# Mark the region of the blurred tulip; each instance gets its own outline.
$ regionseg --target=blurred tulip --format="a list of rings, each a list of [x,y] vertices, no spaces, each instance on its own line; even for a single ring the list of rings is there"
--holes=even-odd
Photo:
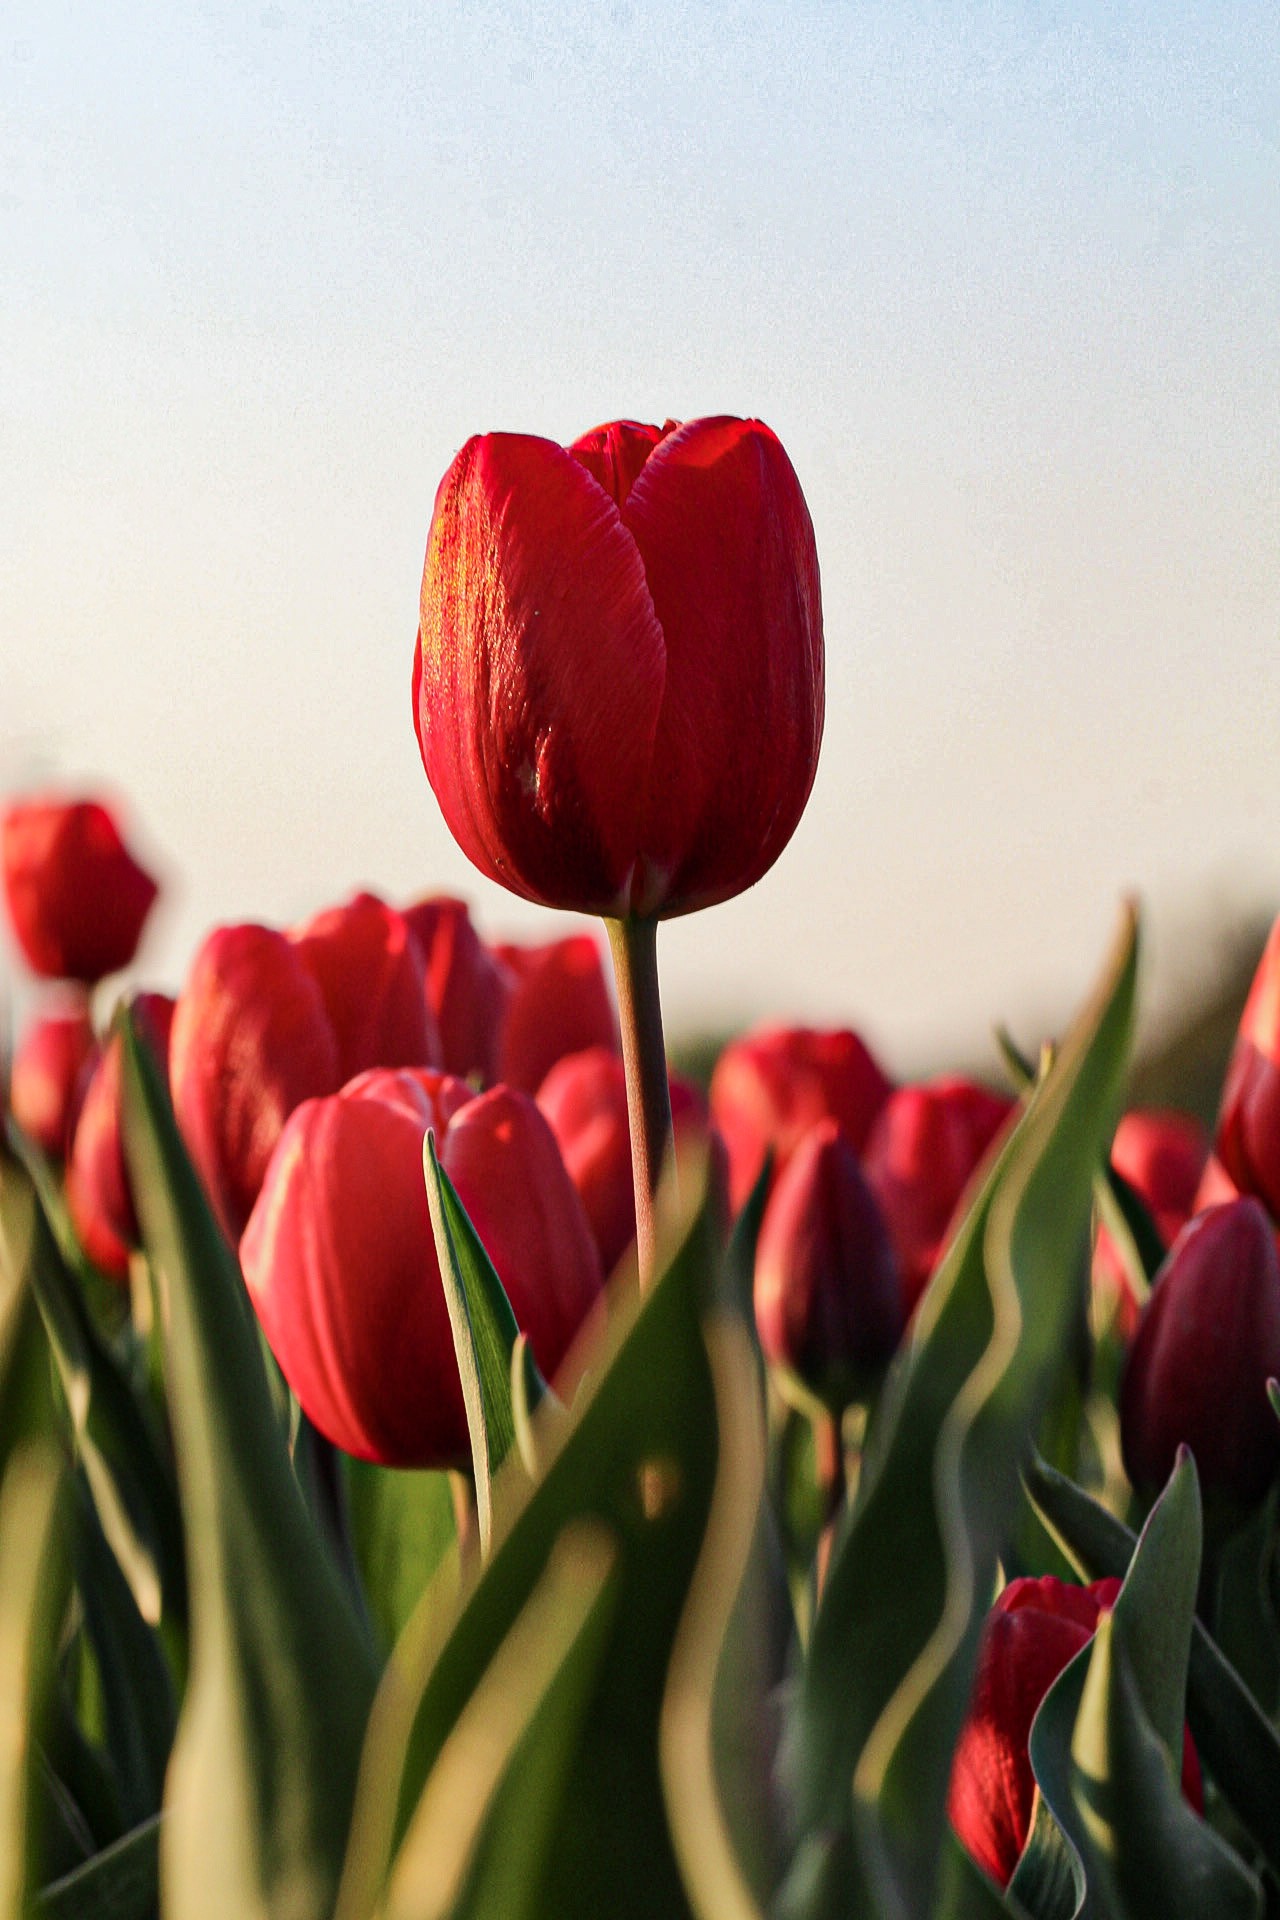
[[[1101,1613],[1112,1609],[1121,1583],[1111,1578],[1083,1587],[1049,1577],[1014,1579],[1003,1589],[983,1628],[970,1704],[953,1759],[947,1810],[956,1835],[974,1860],[1000,1888],[1008,1887],[1031,1828],[1035,1783],[1028,1748],[1032,1722],[1043,1697],[1063,1669],[1092,1638]],[[1181,1788],[1190,1805],[1201,1812],[1203,1803],[1199,1762],[1188,1732],[1184,1729]]]
[[[45,796],[10,803],[0,822],[0,861],[9,913],[21,949],[32,971],[41,977],[74,980],[90,985],[127,965],[135,954],[145,920],[156,897],[157,884],[124,846],[116,821],[103,804]]]
[[[1272,929],[1246,1001],[1224,1083],[1219,1114],[1215,1154],[1241,1193],[1252,1194],[1264,1202],[1274,1218],[1280,1219],[1280,922],[1278,918]]]
[[[944,1247],[958,1207],[979,1164],[1014,1108],[1015,1102],[960,1077],[945,1076],[931,1082],[901,1087],[890,1096],[874,1123],[863,1157],[863,1170],[885,1216],[901,1270],[909,1312],[922,1293]]]
[[[1118,1399],[1124,1466],[1135,1486],[1150,1498],[1166,1483],[1182,1442],[1193,1452],[1208,1515],[1215,1505],[1226,1519],[1260,1501],[1280,1470],[1280,1426],[1267,1398],[1266,1379],[1280,1376],[1280,1261],[1274,1231],[1261,1204],[1248,1196],[1196,1215],[1175,1241],[1140,1318],[1126,1362]]]
[[[1137,1109],[1124,1114],[1116,1128],[1109,1157],[1113,1168],[1131,1186],[1148,1209],[1166,1251],[1197,1207],[1197,1193],[1209,1155],[1209,1142],[1202,1125],[1191,1115],[1176,1111]],[[1127,1338],[1132,1332],[1138,1310],[1122,1258],[1105,1225],[1098,1230],[1093,1259],[1093,1283],[1120,1303],[1121,1330]]]
[[[897,1347],[905,1317],[897,1266],[885,1225],[851,1145],[834,1120],[821,1120],[802,1138],[770,1193],[757,1241],[754,1282],[754,1307],[761,1345],[767,1359],[837,1414],[876,1380]]]
[[[358,893],[344,904],[323,911],[287,935],[319,987],[337,1044],[340,1082],[376,1066],[432,1066],[440,1063],[440,1042],[434,1015],[423,991],[423,961],[419,946],[403,915],[369,892]]]
[[[287,1117],[304,1098],[335,1092],[341,1083],[339,1049],[321,990],[297,948],[281,933],[252,924],[217,927],[200,947],[176,1007],[171,1041],[170,1081],[176,1115],[194,1163],[227,1235],[234,1245],[244,1228]]]
[[[121,1131],[121,1089],[123,1050],[120,1036],[113,1034],[107,1041],[86,1091],[67,1166],[66,1191],[69,1210],[81,1244],[95,1264],[113,1279],[127,1280],[130,1251],[140,1243],[138,1223],[123,1150]],[[133,1021],[161,1068],[166,1073],[175,1003],[168,995],[146,992],[135,995],[130,1004]]]
[[[472,924],[464,901],[435,895],[404,909],[404,918],[418,943],[423,962],[426,999],[438,1025],[443,1065],[448,1072],[466,1078],[475,1075],[486,1086],[502,1077],[499,1071],[499,1045],[512,981],[508,967],[485,947]]]
[[[431,1230],[422,1161],[425,1132],[435,1129],[438,1155],[476,1226],[545,1376],[554,1376],[576,1332],[599,1298],[601,1273],[584,1217],[547,1125],[529,1098],[504,1087],[476,1097],[455,1077],[404,1068],[365,1073],[331,1097],[304,1102],[285,1127],[239,1249],[246,1280],[268,1342],[307,1415],[337,1445],[359,1457],[396,1465],[459,1466],[469,1458],[467,1425],[452,1335]]]
[[[469,440],[440,484],[428,540],[414,671],[414,714],[424,766],[451,832],[482,873],[530,899],[611,917],[665,917],[712,904],[746,889],[768,870],[794,832],[813,782],[823,728],[824,674],[820,587],[812,525],[796,476],[777,438],[759,421],[718,418],[659,428],[622,421],[595,430],[567,448],[528,435],[488,434]]]
[[[596,1047],[562,1057],[552,1068],[539,1089],[536,1103],[548,1122],[585,1210],[605,1276],[612,1274],[637,1233],[625,1074],[621,1058],[608,1047]],[[675,1142],[678,1147],[692,1137],[707,1133],[707,1106],[701,1091],[674,1074],[669,1080]]]
[[[773,1180],[777,1180],[802,1137],[822,1118],[834,1119],[855,1153],[861,1154],[873,1122],[890,1093],[892,1085],[863,1041],[852,1031],[765,1026],[735,1040],[724,1049],[713,1072],[710,1090],[711,1113],[728,1151],[731,1211],[738,1213],[751,1193],[770,1149],[774,1156]]]
[[[79,998],[38,1014],[28,1025],[16,1049],[11,1070],[9,1105],[16,1124],[52,1159],[60,1161],[66,1157],[98,1048],[87,1004]]]
[[[566,1055],[601,1046],[617,1051],[617,1022],[598,943],[591,934],[579,934],[539,946],[498,945],[490,949],[497,961],[508,970],[510,985],[499,1040],[499,1081],[535,1096],[554,1064]]]

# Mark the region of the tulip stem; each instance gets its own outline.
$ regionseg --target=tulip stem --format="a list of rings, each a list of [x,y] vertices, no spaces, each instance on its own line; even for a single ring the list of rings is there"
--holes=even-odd
[[[636,1212],[640,1285],[643,1290],[654,1277],[656,1236],[654,1198],[671,1132],[671,1113],[657,970],[657,920],[629,917],[607,921],[617,991],[627,1093]]]

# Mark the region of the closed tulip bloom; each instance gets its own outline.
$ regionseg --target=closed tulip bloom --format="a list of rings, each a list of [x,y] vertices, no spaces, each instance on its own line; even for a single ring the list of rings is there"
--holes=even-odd
[[[440,1044],[435,1017],[423,991],[423,962],[418,943],[403,915],[370,892],[360,892],[344,904],[323,911],[289,934],[295,949],[319,987],[337,1044],[340,1082],[376,1066],[430,1066],[440,1064]]]
[[[37,1015],[26,1028],[13,1056],[9,1093],[9,1108],[18,1126],[51,1158],[60,1162],[67,1153],[98,1047],[86,1002],[77,999]]]
[[[538,1091],[536,1103],[551,1127],[569,1175],[580,1197],[606,1276],[613,1272],[637,1234],[626,1086],[622,1058],[608,1047],[595,1047],[563,1057],[553,1066]],[[707,1107],[700,1090],[675,1074],[668,1079],[676,1147],[707,1131]]]
[[[20,947],[32,971],[43,978],[75,980],[90,985],[127,965],[134,956],[146,918],[157,895],[157,884],[125,846],[114,817],[101,802],[48,796],[14,802],[0,819],[0,865],[10,917]]]
[[[582,934],[539,945],[502,944],[491,949],[496,959],[508,970],[509,985],[498,1045],[498,1079],[534,1096],[555,1063],[566,1055],[599,1046],[618,1049],[617,1021],[598,943],[592,935]]]
[[[114,1033],[107,1041],[86,1092],[67,1165],[66,1190],[69,1210],[80,1242],[95,1264],[113,1279],[127,1280],[130,1251],[139,1244],[139,1227],[122,1144],[121,1124],[122,1040]],[[162,1072],[166,1075],[175,1002],[167,995],[145,992],[133,997],[130,1011],[140,1037],[150,1048]]]
[[[1262,1200],[1275,1219],[1280,1219],[1280,918],[1271,931],[1245,1006],[1223,1086],[1216,1142],[1216,1156],[1239,1190]]]
[[[770,1193],[757,1241],[753,1307],[765,1357],[837,1414],[879,1377],[898,1344],[905,1318],[897,1266],[886,1227],[851,1145],[834,1120],[825,1119],[805,1134]]]
[[[1048,1577],[1014,1579],[1003,1589],[983,1628],[970,1704],[953,1759],[947,1811],[956,1834],[974,1860],[1000,1888],[1007,1887],[1028,1839],[1036,1786],[1028,1749],[1032,1723],[1042,1700],[1060,1673],[1092,1638],[1100,1615],[1113,1607],[1121,1586],[1117,1579],[1099,1580],[1085,1587]],[[1203,1806],[1199,1762],[1188,1732],[1184,1729],[1181,1782],[1185,1798],[1199,1812]]]
[[[891,1092],[891,1083],[863,1040],[854,1031],[765,1026],[729,1043],[718,1059],[710,1086],[711,1113],[728,1153],[731,1209],[738,1213],[753,1189],[769,1152],[773,1152],[775,1181],[800,1141],[819,1120],[833,1118],[855,1153],[860,1154],[876,1117]]]
[[[458,1466],[470,1458],[467,1425],[451,1329],[431,1228],[423,1170],[423,1140],[434,1128],[440,1158],[490,1254],[543,1373],[554,1375],[577,1330],[600,1298],[600,1270],[581,1209],[545,1123],[530,1100],[503,1087],[476,1098],[460,1080],[423,1069],[363,1074],[335,1095],[300,1105],[284,1131],[239,1249],[247,1284],[270,1346],[307,1415],[336,1445],[361,1458],[401,1466]]]
[[[1013,1110],[1014,1102],[977,1084],[955,1076],[944,1076],[930,1083],[905,1086],[893,1093],[876,1119],[863,1156],[864,1171],[886,1219],[902,1273],[909,1309],[914,1307],[943,1251],[956,1211],[981,1161]]]
[[[170,1081],[176,1116],[193,1161],[221,1223],[233,1245],[240,1238],[287,1117],[303,1099],[336,1091],[341,1082],[339,1048],[321,990],[294,944],[278,931],[251,924],[215,928],[198,951],[175,1011],[170,1054]]]
[[[1185,1443],[1194,1455],[1208,1515],[1216,1504],[1226,1516],[1258,1503],[1280,1470],[1280,1428],[1265,1391],[1268,1376],[1280,1376],[1280,1263],[1274,1231],[1263,1207],[1249,1196],[1214,1207],[1194,1218],[1175,1241],[1143,1310],[1126,1362],[1119,1399],[1121,1441],[1126,1471],[1140,1491],[1152,1497],[1171,1474],[1179,1445]]]
[[[511,984],[510,970],[483,943],[462,900],[432,895],[403,910],[404,917],[417,942],[423,962],[425,995],[439,1031],[442,1063],[446,1071],[464,1078],[474,1075],[486,1086],[503,1077],[499,1070],[499,1046]]]
[[[546,904],[615,917],[667,917],[727,899],[760,879],[792,836],[813,782],[823,726],[824,670],[819,574],[811,522],[796,476],[777,438],[759,421],[715,418],[661,428],[617,421],[567,447],[519,433],[476,436],[462,449],[440,485],[428,541],[414,672],[415,721],[426,773],[455,839],[482,872],[519,894]]]

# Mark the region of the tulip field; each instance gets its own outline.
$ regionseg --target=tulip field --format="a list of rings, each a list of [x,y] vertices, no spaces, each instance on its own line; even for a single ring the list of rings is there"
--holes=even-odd
[[[660,923],[764,884],[806,808],[824,733],[824,657],[818,555],[801,485],[778,439],[758,420],[603,425],[567,447],[516,433],[476,436],[442,478],[426,543],[409,721],[444,821],[481,874],[548,910],[539,944],[498,943],[463,901],[430,891],[398,905],[361,890],[289,927],[240,922],[208,929],[175,996],[142,985],[155,882],[132,852],[124,813],[73,785],[4,799],[0,859],[10,952],[30,1010],[6,1043],[0,1218],[0,1920],[1077,1920],[1234,1920],[1280,1910],[1280,920],[1248,994],[1211,1137],[1191,1115],[1129,1102],[1141,928],[1128,906],[1067,1031],[999,1037],[986,1079],[900,1080],[855,1031],[765,1021],[724,1045],[703,1082],[670,1069],[660,1002]],[[557,909],[598,916],[602,934],[566,933]]]

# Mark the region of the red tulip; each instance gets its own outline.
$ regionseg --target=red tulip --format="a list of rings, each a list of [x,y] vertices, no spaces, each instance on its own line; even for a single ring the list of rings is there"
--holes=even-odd
[[[1202,1125],[1192,1116],[1181,1112],[1138,1109],[1124,1115],[1115,1130],[1110,1156],[1111,1164],[1144,1201],[1166,1250],[1197,1208],[1197,1192],[1208,1160],[1209,1144]],[[1130,1335],[1137,1313],[1124,1264],[1105,1225],[1098,1231],[1093,1260],[1093,1282],[1121,1301],[1121,1320]]]
[[[758,881],[789,841],[813,784],[822,730],[824,674],[819,575],[811,522],[794,472],[777,438],[761,422],[709,418],[663,429],[616,421],[567,448],[528,435],[490,434],[470,440],[438,490],[425,561],[414,675],[415,722],[425,768],[451,832],[480,870],[517,893],[550,905],[613,916],[667,917],[725,899]]]
[[[422,1161],[425,1130],[434,1128],[439,1156],[487,1248],[544,1375],[555,1374],[576,1332],[600,1296],[600,1269],[581,1208],[547,1127],[530,1099],[503,1087],[474,1098],[463,1082],[431,1071],[404,1069],[363,1074],[332,1097],[307,1101],[291,1115],[239,1249],[247,1283],[272,1351],[309,1417],[335,1444],[360,1457],[395,1465],[457,1466],[469,1457],[466,1420],[451,1330],[431,1231]]]
[[[1092,1638],[1100,1614],[1113,1608],[1121,1583],[1111,1578],[1080,1587],[1047,1576],[1015,1579],[1004,1588],[984,1625],[970,1705],[953,1758],[947,1811],[955,1832],[971,1856],[1001,1888],[1008,1886],[1030,1832],[1035,1785],[1028,1749],[1032,1722],[1046,1692],[1064,1668]],[[1199,1762],[1189,1734],[1184,1728],[1181,1787],[1189,1803],[1199,1812],[1203,1806]]]
[[[498,1046],[498,1079],[534,1095],[555,1063],[566,1055],[599,1046],[617,1050],[617,1022],[598,945],[593,936],[583,933],[538,946],[499,945],[491,949],[496,959],[507,969],[510,982]]]
[[[1208,1511],[1215,1502],[1227,1516],[1258,1503],[1280,1470],[1280,1427],[1267,1399],[1266,1379],[1280,1375],[1280,1256],[1266,1211],[1251,1197],[1214,1207],[1194,1218],[1175,1241],[1143,1311],[1126,1362],[1119,1399],[1121,1441],[1126,1470],[1137,1488],[1151,1496],[1167,1481],[1182,1442],[1193,1452]]]
[[[284,935],[258,925],[240,925],[215,928],[200,948],[176,1007],[171,1041],[170,1081],[176,1115],[192,1159],[229,1239],[239,1240],[287,1117],[303,1099],[336,1091],[341,1082],[339,1049],[321,990],[296,947]]]
[[[435,1018],[423,991],[423,958],[404,916],[375,896],[362,891],[343,904],[321,912],[288,936],[320,989],[338,1047],[339,1077],[343,1082],[374,1066],[433,1066],[440,1062],[440,1044]]]
[[[444,1069],[463,1078],[476,1074],[485,1086],[503,1077],[499,1070],[499,1044],[512,982],[507,968],[480,940],[463,901],[435,895],[404,909],[404,918],[417,941],[423,961],[426,998],[438,1025]]]
[[[41,977],[77,980],[89,985],[127,965],[134,956],[144,923],[158,891],[156,883],[127,851],[111,813],[98,801],[70,801],[51,796],[11,803],[0,822],[0,861],[10,916],[20,946],[32,970]]]
[[[608,1047],[595,1047],[560,1058],[537,1091],[537,1104],[554,1134],[567,1170],[583,1204],[605,1275],[612,1274],[637,1234],[626,1085],[622,1058]],[[694,1136],[707,1134],[707,1104],[698,1089],[677,1075],[669,1079],[675,1144]]]
[[[751,1193],[769,1151],[773,1151],[775,1181],[803,1136],[822,1118],[833,1118],[855,1153],[861,1154],[873,1121],[891,1092],[891,1084],[861,1038],[850,1030],[821,1031],[803,1028],[763,1027],[727,1045],[715,1066],[710,1089],[711,1112],[728,1151],[731,1209],[737,1214]]]
[[[113,1034],[104,1048],[86,1092],[68,1161],[66,1181],[67,1203],[81,1244],[97,1266],[115,1280],[127,1280],[130,1251],[140,1243],[138,1223],[122,1146],[121,1127],[121,1089],[123,1050],[121,1038]],[[131,1014],[141,1037],[150,1048],[162,1070],[166,1072],[175,1002],[167,995],[140,992],[131,1002]]]
[[[893,1093],[876,1119],[862,1159],[866,1176],[886,1218],[901,1269],[909,1308],[913,1308],[943,1251],[957,1209],[979,1164],[1016,1103],[959,1077],[943,1077],[930,1083],[906,1086]]]
[[[824,1119],[805,1134],[770,1193],[757,1242],[754,1282],[754,1308],[761,1345],[766,1357],[837,1413],[862,1393],[892,1357],[904,1326],[904,1303],[894,1254],[877,1204],[861,1172],[855,1151],[834,1120]]]
[[[13,1057],[8,1103],[16,1124],[50,1157],[61,1162],[67,1153],[98,1047],[87,1005],[80,999],[38,1015],[27,1027]]]
[[[1225,1171],[1241,1192],[1254,1195],[1265,1203],[1274,1218],[1280,1219],[1280,921],[1276,919],[1246,1001],[1224,1083],[1219,1115],[1216,1153]]]

